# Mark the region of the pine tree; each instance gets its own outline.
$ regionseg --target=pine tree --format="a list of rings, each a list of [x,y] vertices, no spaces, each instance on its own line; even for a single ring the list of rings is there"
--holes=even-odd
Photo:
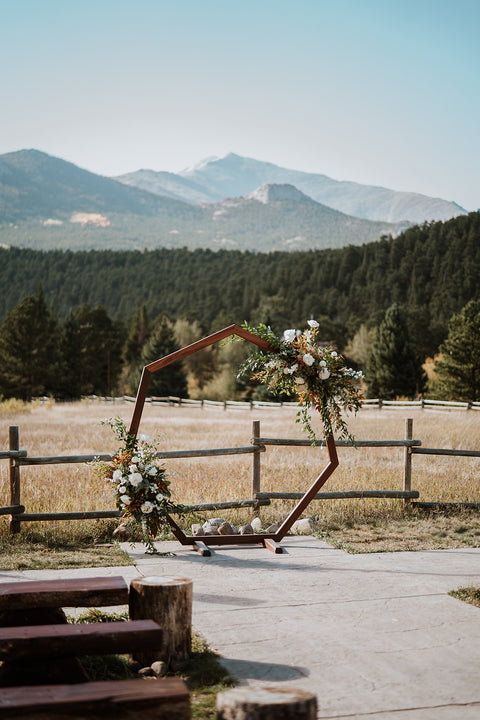
[[[413,398],[423,387],[421,365],[417,358],[414,346],[410,334],[405,314],[398,305],[394,304],[386,311],[385,316],[378,330],[377,336],[370,349],[366,371],[366,380],[368,387],[368,397],[377,397],[387,400],[402,397]]]
[[[161,315],[156,321],[152,332],[142,351],[140,361],[140,369],[138,375],[138,382],[140,377],[141,368],[150,363],[172,353],[179,348],[176,343],[172,325],[166,315]],[[186,398],[188,394],[187,377],[180,360],[152,374],[148,391],[149,395],[164,397],[168,395]]]
[[[48,394],[55,394],[60,365],[59,339],[56,320],[46,305],[41,287],[36,295],[26,297],[8,313],[0,329],[0,394],[6,397],[14,397],[29,401],[32,397]]]
[[[143,366],[141,362],[142,351],[150,335],[151,331],[147,310],[144,304],[141,308],[137,307],[133,315],[130,320],[127,338],[124,345],[122,354],[124,366],[122,372],[121,385],[125,393],[132,395],[136,393],[141,372]]]
[[[62,332],[62,348],[65,368],[63,378],[61,396],[71,398],[92,394],[111,395],[116,385],[121,368],[121,332],[119,326],[115,325],[101,304],[93,308],[85,304],[75,309],[66,320]]]
[[[463,307],[460,313],[452,317],[449,324],[449,332],[447,338],[440,347],[441,359],[436,361],[434,368],[437,380],[434,386],[434,395],[440,399],[471,401],[480,401],[480,300],[472,300]]]

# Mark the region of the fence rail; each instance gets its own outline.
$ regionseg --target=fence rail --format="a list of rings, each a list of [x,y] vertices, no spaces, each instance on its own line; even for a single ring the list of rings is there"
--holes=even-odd
[[[0,452],[0,459],[9,460],[10,504],[0,508],[0,515],[10,515],[10,532],[19,532],[21,523],[30,521],[117,518],[122,516],[122,511],[116,510],[41,513],[27,512],[21,501],[21,477],[20,472],[22,467],[58,464],[81,464],[100,459],[108,462],[112,458],[111,454],[28,457],[27,451],[19,448],[19,428],[13,425],[9,430],[9,450]],[[155,453],[158,459],[216,457],[246,454],[252,455],[252,489],[251,498],[226,502],[206,503],[188,506],[192,512],[268,505],[271,500],[300,500],[304,493],[268,492],[261,492],[261,454],[266,452],[268,447],[282,446],[305,447],[311,446],[310,441],[302,439],[268,438],[261,436],[260,421],[254,420],[250,445],[234,447],[170,451]],[[412,489],[412,459],[415,454],[480,458],[480,450],[469,450],[437,448],[423,448],[420,440],[413,438],[413,419],[407,419],[405,425],[405,435],[404,439],[380,440],[362,440],[356,442],[357,448],[404,448],[403,487],[397,490],[371,490],[357,491],[349,490],[319,493],[312,499],[319,500],[357,498],[382,498],[403,499],[406,503],[419,498],[419,492]],[[350,443],[343,441],[336,441],[337,447],[348,447]],[[461,503],[466,507],[480,507],[478,503]],[[325,442],[320,442],[311,450],[325,446]],[[427,507],[432,503],[416,503]]]
[[[259,409],[277,409],[299,407],[296,401],[281,402],[259,401],[255,400],[249,401],[238,401],[228,400],[218,401],[202,399],[181,398],[176,396],[152,396],[145,399],[145,403],[151,405],[178,407],[221,408],[228,410],[248,409],[252,410]],[[362,405],[363,409],[397,408],[402,409],[414,408],[444,410],[462,409],[467,410],[480,410],[480,401],[450,401],[423,399],[413,401],[405,400],[384,400],[378,399],[366,399]],[[136,397],[126,395],[117,397],[92,395],[84,398],[92,402],[121,403],[135,403]],[[49,398],[43,397],[36,400],[43,402],[50,402]]]

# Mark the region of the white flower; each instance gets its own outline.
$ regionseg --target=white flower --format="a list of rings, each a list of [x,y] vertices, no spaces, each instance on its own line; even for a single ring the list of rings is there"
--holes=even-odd
[[[131,460],[133,464],[138,464],[140,461],[139,457],[135,455],[134,455]]]
[[[314,358],[310,353],[307,353],[303,355],[303,361],[306,365],[310,366],[314,363],[315,359]]]
[[[298,364],[296,363],[290,367],[285,367],[283,371],[284,375],[285,374],[293,375],[296,371],[298,368]]]
[[[148,466],[147,471],[150,476],[155,476],[158,472],[158,468],[152,465],[153,466]]]
[[[156,496],[156,500],[159,502],[161,502],[168,499],[164,494],[160,493],[159,492]]]
[[[130,474],[129,478],[128,478],[131,485],[135,487],[137,487],[142,483],[143,479],[142,475],[140,473],[136,472],[131,474]]]
[[[333,358],[339,357],[338,356],[338,355],[336,351],[332,351],[331,356]]]
[[[296,330],[294,329],[288,329],[284,331],[284,335],[283,338],[284,342],[292,343],[295,339],[296,335]]]
[[[136,473],[138,470],[138,468],[136,464],[133,464],[129,465],[129,472],[132,473]]]
[[[113,481],[118,482],[122,480],[123,478],[123,474],[121,470],[120,469],[116,469],[113,473],[112,478]]]
[[[321,380],[325,380],[329,378],[330,374],[330,371],[325,367],[323,367],[320,369],[319,376]]]
[[[154,509],[155,506],[149,501],[147,501],[142,504],[140,508],[142,513],[147,514],[151,513]]]
[[[121,494],[125,493],[127,490],[126,486],[124,485],[120,485],[118,488],[118,492]]]
[[[319,363],[319,366],[325,368],[327,364],[325,360],[321,360]]]
[[[305,383],[304,379],[302,377],[298,377],[296,380],[297,384],[300,385],[304,385]]]
[[[124,495],[121,496],[120,499],[123,504],[127,506],[132,502],[132,500],[129,496],[124,494]]]
[[[309,326],[312,328],[317,328],[319,327],[319,323],[315,320],[312,319],[307,321]]]

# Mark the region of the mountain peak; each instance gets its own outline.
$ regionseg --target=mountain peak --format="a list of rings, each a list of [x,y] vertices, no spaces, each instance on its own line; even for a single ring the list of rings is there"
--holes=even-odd
[[[264,204],[267,204],[278,201],[290,201],[297,202],[306,200],[310,201],[312,200],[294,186],[290,184],[274,184],[271,183],[262,185],[251,193],[246,195],[246,198],[255,200]]]

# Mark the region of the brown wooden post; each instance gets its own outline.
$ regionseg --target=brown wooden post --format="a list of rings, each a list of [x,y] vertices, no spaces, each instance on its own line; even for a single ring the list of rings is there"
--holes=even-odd
[[[256,500],[256,493],[260,492],[261,485],[260,470],[260,449],[257,449],[257,451],[253,453],[252,484],[252,499]],[[260,420],[254,420],[252,427],[252,444],[256,445],[254,441],[260,437]]]
[[[314,694],[303,690],[278,687],[267,687],[251,688],[245,687],[224,691],[218,694],[216,702],[218,720],[279,720],[316,720],[317,714],[317,700]]]
[[[16,463],[16,458],[9,458],[9,465],[10,497],[10,506],[20,506],[21,494],[20,468]],[[14,451],[19,449],[19,430],[18,426],[9,426],[9,450]],[[11,515],[10,524],[10,532],[14,534],[19,533],[21,524],[15,515]]]
[[[146,667],[157,660],[163,661],[173,670],[177,669],[189,656],[191,649],[192,615],[193,585],[192,580],[188,578],[164,576],[147,576],[133,579],[130,584],[129,607],[129,615],[132,620],[151,619],[159,624],[163,632],[163,638],[161,646],[157,651],[147,651],[134,653],[132,657]]]
[[[404,476],[403,491],[411,492],[412,458],[412,445],[404,447]],[[409,418],[405,422],[405,440],[413,440],[413,419]],[[410,499],[406,498],[405,502],[410,502]]]

